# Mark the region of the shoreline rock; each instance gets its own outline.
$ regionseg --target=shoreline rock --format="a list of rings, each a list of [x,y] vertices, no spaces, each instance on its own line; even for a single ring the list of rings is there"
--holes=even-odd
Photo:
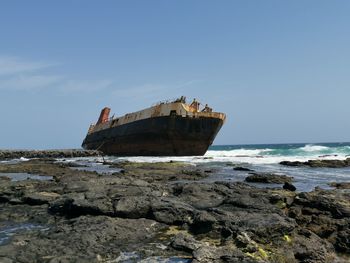
[[[0,160],[4,160],[24,158],[29,158],[27,159],[36,158],[63,158],[86,157],[90,157],[103,156],[103,153],[99,151],[92,150],[74,149],[64,149],[60,150],[0,150]]]
[[[254,170],[244,167],[238,166],[236,167],[234,167],[233,170],[237,171],[241,171],[254,172]]]
[[[9,262],[63,262],[67,261],[90,262],[112,262],[129,252],[141,259],[160,257],[164,258],[179,257],[188,258],[196,263],[249,262],[341,262],[343,255],[350,257],[349,239],[350,235],[350,193],[339,190],[317,190],[307,193],[297,193],[281,189],[270,189],[258,188],[242,182],[210,182],[197,180],[206,177],[205,167],[194,167],[179,163],[123,163],[119,165],[125,172],[102,176],[94,172],[75,170],[66,165],[44,160],[32,160],[23,163],[0,165],[0,171],[27,172],[44,174],[54,176],[54,181],[29,180],[13,182],[1,179],[0,190],[0,229],[10,222],[14,224],[33,223],[44,226],[46,230],[32,230],[18,232],[5,244],[0,246],[0,262],[5,258]],[[284,182],[292,178],[277,177]]]
[[[296,187],[292,184],[288,182],[285,182],[283,186],[283,189],[291,191],[296,191]]]
[[[328,184],[329,186],[334,187],[338,189],[350,189],[350,182],[332,182]]]
[[[283,184],[287,182],[289,183],[292,182],[293,179],[294,178],[289,176],[276,174],[270,173],[261,173],[251,172],[245,179],[246,182],[262,183],[271,184],[271,183],[276,184]]]
[[[344,160],[309,160],[305,162],[295,161],[284,161],[280,162],[281,165],[295,167],[301,167],[306,166],[314,168],[322,168],[320,167],[329,168],[339,168],[350,167],[350,158],[348,158]]]

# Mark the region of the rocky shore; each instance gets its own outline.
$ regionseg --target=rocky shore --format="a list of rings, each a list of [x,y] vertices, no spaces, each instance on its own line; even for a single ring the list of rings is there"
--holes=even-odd
[[[309,160],[305,162],[295,161],[284,161],[280,162],[281,165],[290,166],[296,167],[305,166],[316,168],[318,167],[319,168],[337,168],[350,167],[350,158],[348,158],[344,160],[326,160],[328,159],[322,160]]]
[[[281,188],[258,188],[243,182],[209,182],[204,179],[212,173],[200,167],[177,162],[161,163],[131,163],[105,164],[119,168],[120,172],[102,175],[95,172],[73,169],[75,165],[57,162],[49,159],[37,159],[13,164],[0,164],[0,262],[184,262],[350,262],[350,192],[343,188],[328,190],[317,189],[307,193],[292,192]],[[252,174],[250,180],[291,182],[292,178],[283,176],[275,177],[265,174]],[[43,180],[30,180],[14,181],[7,174],[16,173],[43,176]]]
[[[65,150],[0,150],[0,160],[16,159],[23,158],[63,158],[84,157],[88,157],[101,156],[102,153],[98,151],[92,150],[71,149],[67,149]]]

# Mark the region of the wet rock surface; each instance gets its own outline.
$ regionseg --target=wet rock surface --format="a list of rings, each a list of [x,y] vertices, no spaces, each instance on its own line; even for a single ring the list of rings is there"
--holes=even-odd
[[[344,160],[309,160],[305,162],[295,161],[284,161],[280,162],[281,165],[297,167],[303,166],[307,166],[315,168],[320,167],[333,168],[337,168],[350,167],[350,158],[348,158]]]
[[[274,174],[270,173],[261,173],[251,172],[250,175],[245,178],[245,181],[249,182],[262,183],[267,183],[282,184],[288,182],[288,183],[292,182],[293,178],[285,175]]]
[[[245,171],[252,172],[253,170],[249,168],[238,166],[236,167],[234,167],[233,170],[238,171]]]
[[[334,187],[338,189],[350,189],[350,182],[332,182],[328,184],[330,185],[328,186]]]
[[[42,227],[17,232],[7,241],[0,245],[0,262],[128,262],[123,260],[128,253],[134,253],[136,260],[164,258],[184,258],[194,262],[348,262],[350,253],[350,193],[342,190],[317,190],[307,193],[299,193],[282,189],[260,189],[242,182],[207,182],[199,180],[208,176],[208,172],[198,167],[175,162],[169,163],[128,163],[110,164],[122,169],[119,173],[101,175],[95,172],[73,170],[69,165],[48,160],[32,160],[24,163],[0,165],[0,172],[7,173],[13,172],[45,175],[54,177],[51,181],[32,180],[12,181],[0,177],[0,231],[6,231],[6,227],[27,224],[31,224]],[[288,182],[292,179],[278,176],[279,182]]]

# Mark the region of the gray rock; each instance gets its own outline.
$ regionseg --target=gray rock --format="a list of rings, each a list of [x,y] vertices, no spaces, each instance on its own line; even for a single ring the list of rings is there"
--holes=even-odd
[[[299,166],[307,166],[315,168],[318,167],[334,168],[338,168],[349,167],[350,165],[350,158],[345,159],[347,160],[309,160],[305,162],[293,161],[284,161],[280,162],[281,165],[298,167]]]
[[[200,211],[194,215],[193,223],[191,225],[191,232],[195,233],[196,234],[201,234],[210,232],[213,228],[214,224],[218,222],[217,221],[215,217],[209,213],[205,211]]]
[[[0,150],[0,160],[3,159],[12,159],[24,157],[25,158],[65,158],[82,157],[86,157],[101,156],[102,154],[101,152],[93,150],[70,149],[66,149],[64,150]]]
[[[285,182],[283,186],[283,189],[291,191],[296,191],[296,187],[292,184],[288,182]]]
[[[202,244],[193,238],[192,236],[181,233],[174,237],[170,244],[174,249],[178,250],[192,253],[195,250],[199,248]]]
[[[0,255],[16,262],[64,262],[68,260],[75,262],[114,262],[122,253],[134,252],[142,259],[157,256],[167,257],[180,255],[193,257],[193,262],[296,262],[333,262],[337,260],[335,251],[349,256],[350,196],[347,191],[335,190],[319,190],[308,193],[296,193],[279,189],[269,189],[257,188],[246,183],[189,181],[172,182],[183,178],[194,180],[199,177],[196,173],[182,174],[183,170],[197,170],[178,163],[154,164],[127,163],[121,166],[127,171],[123,174],[100,176],[94,173],[74,170],[64,165],[58,165],[46,159],[33,161],[12,165],[0,165],[0,171],[9,172],[27,172],[55,176],[56,181],[38,182],[31,180],[24,182],[12,182],[1,179],[0,190],[0,228],[8,222],[19,223],[34,223],[47,226],[46,230],[31,230],[15,233],[7,244],[0,247]],[[177,231],[176,225],[182,225],[181,230]]]
[[[250,173],[250,175],[245,178],[245,181],[249,182],[262,183],[271,183],[282,184],[286,182],[290,182],[289,183],[293,180],[293,178],[285,175],[281,175],[268,173]]]
[[[337,251],[344,253],[350,254],[350,229],[348,229],[338,232],[335,243],[335,248],[336,246]]]
[[[151,207],[151,199],[143,196],[126,196],[126,197],[119,198],[121,199],[115,201],[115,210],[116,216],[120,217],[129,218],[146,218],[150,217]]]
[[[152,200],[151,207],[151,212],[154,219],[159,222],[171,225],[181,225],[186,223],[191,224],[193,223],[193,219],[196,211],[193,207],[185,203],[170,199],[163,198],[156,200]]]

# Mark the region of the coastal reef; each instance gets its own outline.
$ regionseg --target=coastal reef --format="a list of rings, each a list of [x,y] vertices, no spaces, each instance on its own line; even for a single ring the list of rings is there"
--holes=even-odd
[[[246,182],[230,182],[205,180],[213,172],[200,167],[179,162],[157,163],[139,163],[125,162],[103,164],[111,168],[119,168],[118,172],[103,174],[93,171],[84,170],[84,166],[71,162],[58,162],[53,159],[35,159],[23,162],[0,164],[0,262],[46,262],[50,263],[67,262],[192,262],[196,263],[217,262],[350,262],[350,192],[343,188],[326,190],[318,189],[308,193],[288,191],[280,187],[271,188],[256,187]],[[255,181],[266,183],[272,182],[291,183],[290,177],[255,173],[249,176]],[[26,180],[12,179],[11,174],[28,175]]]
[[[348,158],[344,160],[326,160],[328,159],[322,160],[309,160],[305,162],[295,161],[284,161],[280,162],[281,165],[298,167],[303,166],[307,166],[315,168],[319,167],[328,168],[337,168],[350,167],[350,158]]]
[[[12,159],[29,158],[63,158],[84,157],[90,157],[101,156],[102,153],[98,151],[94,150],[68,149],[70,150],[0,150],[0,160]]]

